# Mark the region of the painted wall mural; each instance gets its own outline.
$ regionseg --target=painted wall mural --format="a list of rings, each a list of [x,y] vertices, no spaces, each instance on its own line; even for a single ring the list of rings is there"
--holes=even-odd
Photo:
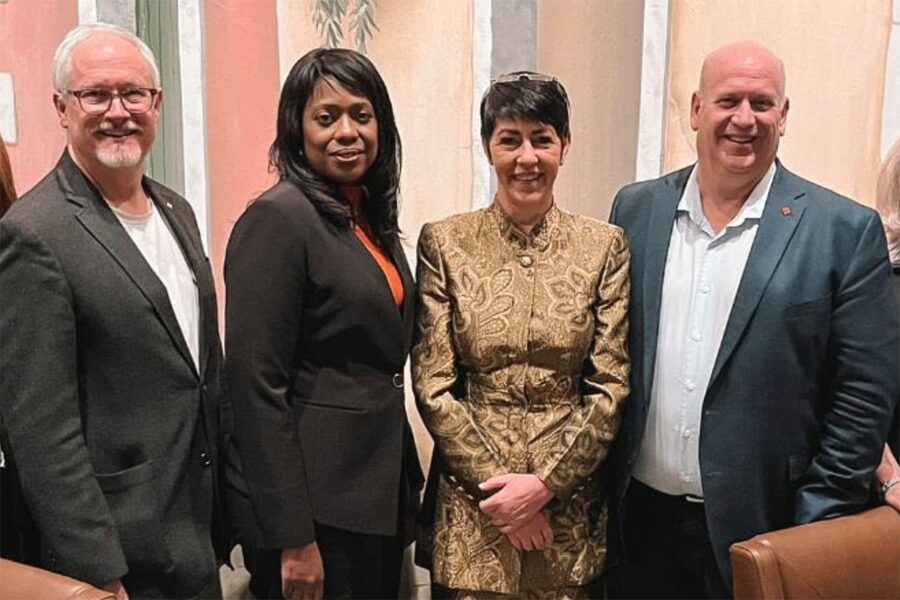
[[[351,0],[334,0],[313,0],[313,19],[317,29],[324,38],[324,48],[336,48],[344,45],[344,31],[347,30],[349,38],[353,40],[354,48],[361,53],[366,54],[367,44],[377,27],[375,23],[375,16],[376,4],[375,0]],[[349,23],[345,22],[349,16]]]

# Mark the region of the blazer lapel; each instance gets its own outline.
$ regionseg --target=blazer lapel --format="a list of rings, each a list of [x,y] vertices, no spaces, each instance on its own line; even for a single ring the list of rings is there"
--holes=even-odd
[[[787,247],[805,210],[805,204],[798,202],[806,193],[795,182],[793,176],[779,164],[759,225],[759,228],[744,270],[724,333],[707,389],[712,388],[737,346],[762,297],[768,283]]]
[[[192,273],[198,294],[198,329],[199,333],[198,348],[199,373],[201,380],[205,377],[206,368],[211,348],[209,341],[210,334],[206,326],[209,311],[216,310],[214,298],[208,291],[214,288],[202,284],[201,278],[205,272],[206,260],[201,248],[199,239],[194,239],[189,232],[189,227],[185,222],[185,218],[176,211],[176,199],[170,199],[171,192],[165,188],[156,184],[151,180],[145,178],[145,184],[160,213],[169,225],[182,251]]]
[[[403,350],[404,354],[409,351],[411,345],[414,326],[415,298],[416,290],[414,281],[402,245],[398,239],[392,246],[391,251],[391,256],[402,280],[404,293],[403,301],[400,309],[402,321],[402,334]]]
[[[109,207],[66,152],[57,168],[58,177],[63,191],[69,201],[82,207],[75,217],[123,269],[132,281],[151,304],[175,346],[193,368],[193,361],[170,303],[166,289],[142,255]]]
[[[408,305],[411,296],[416,295],[406,258],[399,240],[395,241],[388,250],[388,254],[399,272],[403,285],[403,302],[398,309],[394,299],[394,295],[391,289],[391,285],[376,259],[362,241],[356,236],[356,232],[348,227],[341,230],[339,236],[348,243],[363,262],[381,290],[376,294],[391,305],[384,305],[384,314],[387,319],[384,324],[388,333],[384,342],[390,346],[390,350],[398,353],[393,357],[403,361],[409,349],[408,339],[412,331],[412,322],[406,322],[413,310]],[[396,335],[395,331],[400,331],[403,337]]]
[[[658,337],[661,301],[668,250],[677,207],[691,171],[690,167],[672,174],[664,180],[664,187],[653,199],[649,224],[644,241],[645,253],[642,297],[644,301],[643,366],[645,401],[649,402],[650,392],[652,388]]]

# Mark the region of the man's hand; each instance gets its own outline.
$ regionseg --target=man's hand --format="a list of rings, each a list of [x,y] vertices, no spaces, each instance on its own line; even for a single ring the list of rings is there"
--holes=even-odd
[[[282,594],[286,600],[319,600],[323,597],[324,585],[324,569],[322,559],[316,543],[312,542],[303,546],[282,549],[281,559]]]
[[[115,600],[129,600],[129,597],[121,581],[117,579],[102,586],[98,588],[115,594]]]
[[[491,520],[492,524],[506,534],[520,528],[533,519],[538,512],[553,498],[553,494],[540,479],[531,474],[513,474],[492,477],[478,486],[483,491],[499,490],[487,499],[480,502],[479,507]]]
[[[507,534],[508,539],[516,549],[525,551],[542,550],[551,546],[554,538],[552,529],[543,512],[538,512],[532,519],[519,528]]]

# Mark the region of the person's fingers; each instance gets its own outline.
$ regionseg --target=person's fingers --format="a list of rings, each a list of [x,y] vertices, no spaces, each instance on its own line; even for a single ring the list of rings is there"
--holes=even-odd
[[[479,507],[481,511],[489,515],[496,511],[500,503],[495,499],[496,495],[484,500],[479,502]]]
[[[300,592],[299,598],[302,600],[321,600],[322,596],[321,585],[314,583],[306,583],[299,587]]]
[[[491,524],[497,527],[501,527],[509,525],[514,526],[514,528],[520,527],[525,523],[518,519],[512,519],[506,515],[498,514],[490,514]]]
[[[553,531],[551,527],[547,526],[542,530],[542,536],[545,542],[546,547],[550,547],[553,543],[554,538]]]
[[[518,550],[521,550],[521,544],[518,538],[515,534],[507,534],[507,537],[514,548]]]
[[[494,476],[479,484],[479,488],[484,491],[487,491],[504,487],[508,483],[509,477],[508,475],[497,475],[499,476]]]

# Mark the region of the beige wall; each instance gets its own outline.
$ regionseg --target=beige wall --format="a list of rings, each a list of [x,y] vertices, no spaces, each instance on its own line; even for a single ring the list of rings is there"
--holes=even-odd
[[[581,0],[538,0],[538,70],[558,77],[566,87],[572,106],[573,145],[556,185],[555,195],[560,205],[570,211],[603,219],[607,218],[613,197],[620,187],[634,180],[640,94],[643,11],[643,2],[628,0],[587,1]]]
[[[256,0],[252,3],[227,0],[208,0],[203,4],[205,25],[206,113],[208,122],[206,144],[209,181],[210,252],[216,281],[221,323],[224,327],[224,310],[225,297],[223,268],[228,239],[234,224],[250,202],[275,182],[276,176],[268,171],[268,149],[274,138],[279,85],[276,36],[276,0]]]
[[[703,57],[712,49],[732,41],[752,38],[767,45],[785,61],[791,107],[779,154],[786,166],[799,174],[871,206],[878,166],[886,54],[890,28],[891,0],[754,0],[751,4],[744,0],[672,0],[670,68],[667,107],[665,170],[670,171],[695,161],[694,136],[689,123],[690,96],[696,88]]]
[[[470,210],[472,181],[472,151],[481,149],[471,136],[472,58],[472,0],[458,0],[442,3],[438,11],[433,4],[417,0],[393,0],[378,3],[375,18],[378,28],[368,46],[368,55],[377,66],[388,86],[403,144],[402,201],[399,220],[405,236],[404,243],[412,266],[416,240],[422,224],[453,214]],[[323,44],[313,25],[310,3],[282,0],[279,4],[280,16],[279,33],[282,79],[302,54]],[[408,410],[417,437],[420,457],[427,466],[432,446],[415,410]],[[345,22],[345,42],[352,47],[346,28]]]
[[[76,0],[14,0],[0,6],[0,71],[11,73],[14,81],[15,113],[18,134],[16,143],[7,145],[17,191],[20,196],[30,189],[51,170],[58,160],[66,144],[65,130],[61,127],[53,106],[52,59],[56,48],[68,31],[78,24],[78,8]]]
[[[471,161],[473,143],[470,131],[472,84],[472,0],[457,0],[441,3],[439,10],[434,4],[417,0],[392,0],[377,3],[375,18],[378,28],[368,46],[368,55],[377,66],[389,89],[403,144],[401,226],[405,234],[408,254],[413,250],[421,224],[452,214],[469,210],[471,203],[472,168]],[[283,77],[303,53],[322,44],[322,39],[313,26],[310,2],[282,1],[280,29],[281,66]],[[347,30],[345,22],[345,42],[352,47]]]

